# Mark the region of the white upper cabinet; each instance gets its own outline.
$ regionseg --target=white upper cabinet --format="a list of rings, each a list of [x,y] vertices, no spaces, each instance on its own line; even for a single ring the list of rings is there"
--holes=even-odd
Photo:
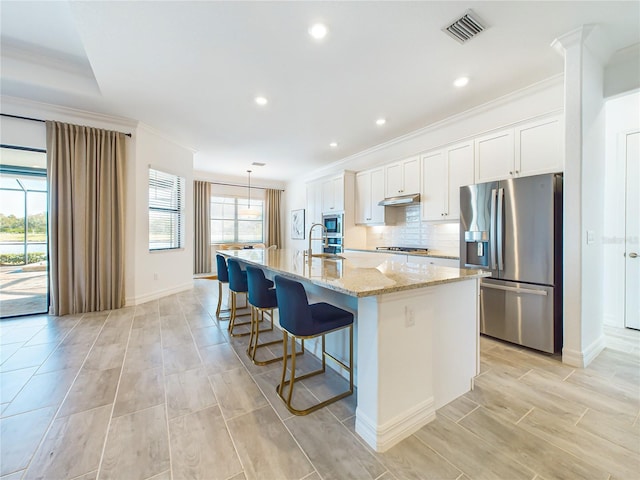
[[[526,176],[563,171],[564,167],[563,130],[562,115],[556,115],[544,119],[517,125],[515,127],[491,133],[475,139],[475,161],[476,183]]]
[[[447,184],[448,192],[448,201],[447,209],[444,216],[445,220],[458,220],[460,215],[460,187],[474,183],[474,150],[472,142],[455,145],[446,149],[447,159],[447,166],[448,180]]]
[[[465,142],[423,155],[422,160],[423,183],[422,202],[422,221],[447,221],[459,219],[459,187],[465,185],[474,183],[474,151],[472,142]]]
[[[503,179],[514,175],[514,143],[513,128],[489,134],[475,139],[475,161],[476,183],[480,183]]]
[[[344,211],[344,176],[341,175],[322,182],[322,213],[332,213]]]
[[[386,166],[385,171],[386,182],[385,195],[387,197],[414,194],[420,193],[420,158],[416,156]]]
[[[312,223],[320,223],[322,220],[322,186],[321,182],[313,182],[311,183],[307,183],[307,208],[305,222],[305,230],[307,232]]]
[[[423,192],[421,193],[422,219],[426,221],[438,221],[443,220],[443,215],[447,208],[446,203],[448,195],[446,177],[447,179],[447,173],[444,149],[428,153],[422,156],[423,188]]]
[[[385,198],[385,176],[384,167],[361,172],[356,175],[356,214],[355,218],[357,224],[372,225],[376,224],[380,225],[385,223],[385,207],[377,205],[379,201]]]
[[[543,120],[515,127],[515,159],[518,171],[518,175],[523,176],[560,172],[564,170],[564,140],[562,116],[556,116]]]

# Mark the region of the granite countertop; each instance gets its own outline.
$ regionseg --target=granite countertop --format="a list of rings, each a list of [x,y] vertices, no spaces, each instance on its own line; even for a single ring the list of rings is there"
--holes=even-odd
[[[295,277],[337,292],[356,297],[364,297],[420,288],[489,276],[488,271],[442,267],[429,264],[420,264],[394,261],[387,258],[352,252],[347,252],[340,255],[345,259],[333,259],[313,257],[310,265],[302,251],[287,249],[266,250],[262,249],[249,249],[245,250],[220,250],[220,254],[264,267],[273,272]]]
[[[365,249],[349,248],[348,251],[377,253],[390,254],[406,255],[411,256],[430,257],[455,260],[459,260],[461,258],[457,255],[452,255],[447,252],[429,249],[427,253],[417,252],[395,251],[384,250],[370,249]]]

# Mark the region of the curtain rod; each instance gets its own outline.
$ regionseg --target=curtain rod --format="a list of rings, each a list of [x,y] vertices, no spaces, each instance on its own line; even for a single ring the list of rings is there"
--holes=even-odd
[[[32,121],[44,123],[47,121],[45,120],[30,117],[14,115],[8,114],[0,113],[0,116],[18,119]],[[116,132],[119,133],[125,133],[123,134],[129,137],[132,137],[132,133]]]
[[[201,180],[215,185],[232,186],[247,188],[246,184],[229,183],[221,182],[217,182],[206,180]],[[254,189],[260,189],[264,190],[271,189],[273,188],[268,187],[254,186],[252,184],[251,188]],[[286,191],[283,189],[274,189],[282,192]]]

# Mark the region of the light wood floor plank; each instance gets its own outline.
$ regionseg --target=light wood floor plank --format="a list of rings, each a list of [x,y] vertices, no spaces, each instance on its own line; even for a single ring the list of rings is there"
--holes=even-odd
[[[375,479],[387,470],[326,408],[305,416],[292,416],[284,422],[309,458],[322,478],[339,480],[345,478]],[[331,442],[327,442],[326,438],[331,438]]]
[[[242,471],[242,466],[237,456],[220,410],[216,405],[207,409],[172,419],[169,425],[172,457],[173,479],[197,479],[224,480]]]
[[[167,424],[164,405],[160,405],[151,408],[115,418],[111,422],[103,458],[100,468],[99,477],[105,480],[109,479],[120,480],[125,478],[129,480],[143,480],[169,469],[169,450]]]
[[[301,479],[315,470],[314,469],[283,424],[270,406],[266,406],[228,421],[228,427],[242,463],[247,480],[260,479]]]
[[[434,421],[417,431],[414,435],[432,449],[471,478],[478,479],[491,479],[530,480],[534,477],[535,472],[505,453],[505,449],[499,449],[492,443],[485,440],[466,429],[444,417],[437,417]]]
[[[173,418],[200,410],[213,405],[217,403],[211,384],[204,368],[205,367],[189,370],[166,376],[165,381],[166,389],[167,407],[169,418]]]
[[[124,372],[121,378],[113,414],[113,418],[128,414],[154,406],[165,403],[165,398],[164,381],[162,368],[155,368],[139,371]]]
[[[24,477],[26,479],[40,479],[44,480],[73,478],[98,469],[99,462],[111,412],[111,406],[104,406],[93,410],[86,411],[56,419],[53,423],[42,444],[36,453]]]
[[[499,418],[484,408],[479,408],[461,420],[459,424],[512,458],[516,461],[549,480],[568,478],[590,480],[600,479],[607,480],[609,475],[605,470],[578,458],[550,444],[545,440],[535,435],[530,435],[519,426]],[[472,472],[464,472],[470,476],[474,477]]]
[[[0,475],[6,475],[13,472],[25,469],[42,438],[56,411],[56,407],[49,407],[5,418],[0,420]]]

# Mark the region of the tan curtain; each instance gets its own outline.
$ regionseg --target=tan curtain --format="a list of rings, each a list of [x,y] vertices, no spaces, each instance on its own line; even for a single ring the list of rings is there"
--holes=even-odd
[[[194,222],[195,226],[194,239],[194,273],[206,273],[211,272],[210,207],[211,186],[209,182],[199,181],[194,181]]]
[[[49,191],[49,257],[50,279],[50,312],[57,315],[121,308],[125,301],[124,270],[124,207],[125,134],[77,125],[47,121],[47,167]]]
[[[266,242],[267,246],[275,245],[279,248],[283,248],[282,239],[281,199],[281,190],[275,189],[266,189],[266,196],[265,208],[266,214]]]

